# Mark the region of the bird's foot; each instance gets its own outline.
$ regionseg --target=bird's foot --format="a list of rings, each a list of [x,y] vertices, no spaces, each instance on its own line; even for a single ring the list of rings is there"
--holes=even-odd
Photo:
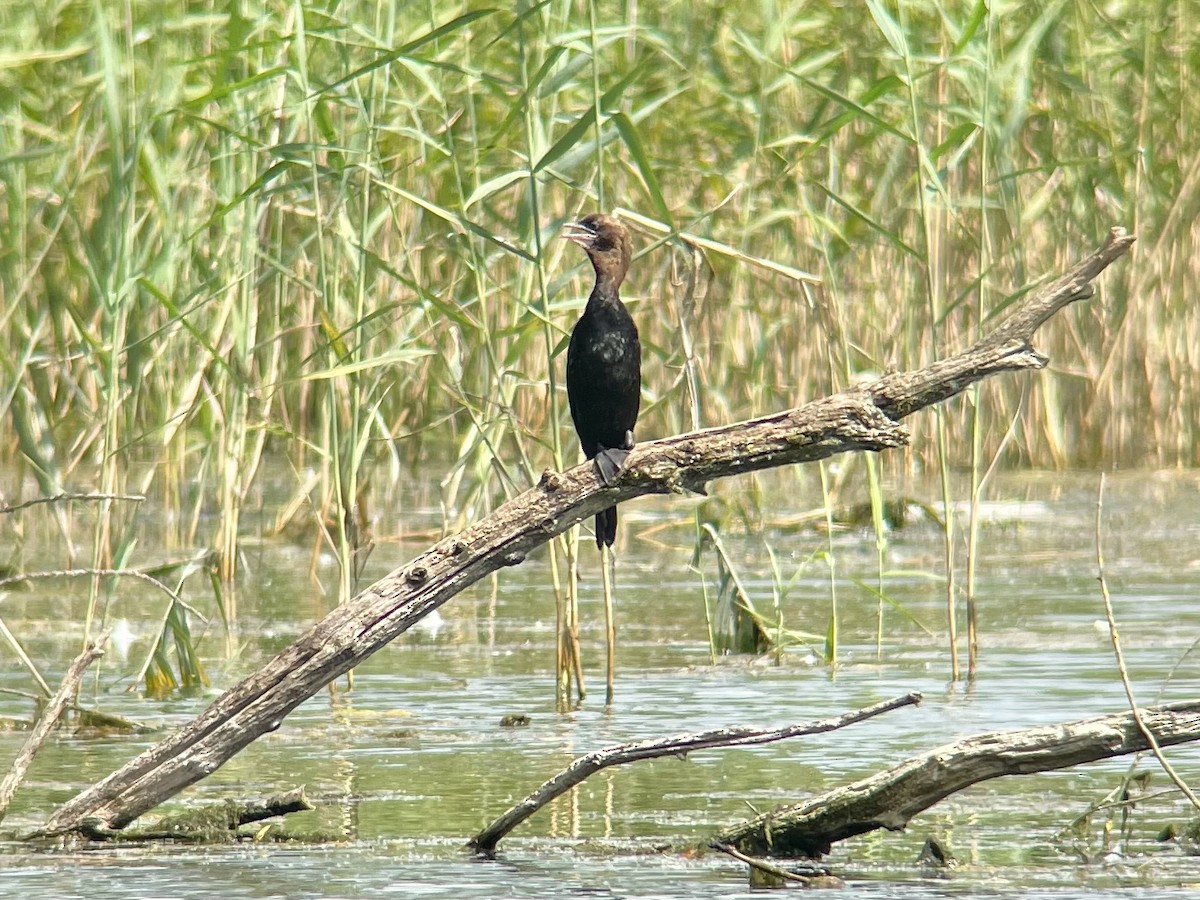
[[[594,459],[594,462],[598,477],[604,486],[611,486],[624,466],[630,450],[625,448],[607,448],[601,447]]]

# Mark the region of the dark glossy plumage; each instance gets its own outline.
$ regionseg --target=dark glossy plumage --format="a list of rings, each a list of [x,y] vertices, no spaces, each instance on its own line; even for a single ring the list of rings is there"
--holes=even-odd
[[[585,456],[595,460],[599,477],[607,484],[616,475],[633,445],[633,430],[639,412],[641,351],[637,328],[618,294],[632,255],[628,232],[620,222],[606,215],[593,214],[567,226],[563,234],[582,247],[589,256],[597,278],[584,312],[572,331],[567,357],[567,389],[572,417]],[[614,506],[595,516],[597,547],[614,544],[618,512]]]

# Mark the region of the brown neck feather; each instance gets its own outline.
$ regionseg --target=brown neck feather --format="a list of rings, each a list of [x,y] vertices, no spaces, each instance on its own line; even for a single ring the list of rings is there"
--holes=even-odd
[[[596,285],[593,293],[600,293],[614,298],[618,296],[619,288],[625,277],[628,266],[628,261],[611,254],[596,255],[591,258],[596,277]]]

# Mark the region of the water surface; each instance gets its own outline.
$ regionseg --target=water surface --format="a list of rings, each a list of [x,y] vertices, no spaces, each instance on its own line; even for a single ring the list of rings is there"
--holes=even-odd
[[[583,546],[585,651],[592,697],[571,713],[556,713],[553,700],[554,604],[545,552],[470,589],[442,608],[442,624],[405,635],[357,670],[353,692],[321,693],[219,771],[167,806],[263,794],[303,784],[319,809],[288,820],[292,828],[325,830],[341,840],[316,846],[160,847],[49,854],[11,843],[0,858],[0,896],[88,897],[347,897],[381,893],[428,897],[554,896],[731,897],[749,895],[744,867],[720,857],[683,852],[749,813],[846,783],[949,741],[983,731],[1045,724],[1122,711],[1127,706],[1103,620],[1095,557],[1096,475],[1022,475],[998,479],[982,525],[978,585],[982,663],[972,684],[949,684],[940,530],[920,520],[888,536],[886,591],[907,613],[886,609],[882,645],[875,645],[876,599],[854,581],[875,585],[878,575],[873,534],[853,528],[834,536],[842,658],[834,672],[817,662],[821,647],[792,647],[780,660],[737,656],[711,664],[698,575],[688,569],[694,531],[688,499],[648,498],[625,506],[620,564],[618,684],[614,709],[603,707],[603,623],[593,548]],[[1180,896],[1200,883],[1200,863],[1153,839],[1166,823],[1182,827],[1194,814],[1150,761],[1150,793],[1132,814],[1126,843],[1114,837],[1106,854],[1099,815],[1068,837],[1063,830],[1111,790],[1133,762],[1127,758],[1068,771],[988,782],[951,798],[914,820],[905,834],[870,834],[836,846],[830,862],[850,883],[832,897],[1053,896]],[[1200,678],[1192,651],[1200,623],[1200,478],[1194,473],[1133,473],[1109,478],[1102,531],[1108,578],[1131,677],[1142,704],[1200,697]],[[249,544],[236,633],[227,639],[215,615],[202,643],[213,688],[203,697],[151,700],[126,691],[162,615],[162,598],[131,583],[122,585],[109,616],[127,620],[135,640],[96,669],[85,694],[102,708],[167,728],[183,724],[218,693],[298,637],[332,602],[308,577],[309,550],[278,538]],[[502,843],[498,862],[474,862],[461,851],[465,839],[576,756],[608,744],[730,725],[772,726],[829,716],[917,689],[926,702],[833,734],[753,748],[699,753],[605,771],[530,820]],[[772,608],[768,543],[782,560],[785,578],[803,566],[783,605],[786,627],[824,634],[831,608],[828,569],[808,561],[827,539],[817,532],[785,526],[792,514],[820,505],[809,475],[799,470],[769,475],[767,496],[792,506],[768,510],[763,535],[725,534],[726,545],[757,605]],[[54,807],[152,743],[158,736],[62,736],[43,749],[5,824],[19,831],[36,826]],[[56,580],[3,598],[0,612],[51,681],[58,679],[82,640],[83,588]],[[403,523],[381,516],[380,537],[439,524],[436,503],[417,495],[378,501],[376,509],[403,509]],[[913,862],[929,834],[943,835],[962,864],[945,878],[924,874]],[[421,542],[381,542],[371,560],[371,579],[422,549]],[[1183,778],[1200,784],[1200,752],[1187,746],[1167,751]],[[30,690],[28,675],[6,655],[0,687]],[[29,717],[28,700],[0,693],[0,715]],[[532,717],[528,728],[502,728],[498,720],[508,711]],[[11,760],[23,736],[0,734],[0,754]],[[142,543],[139,563],[179,552]],[[327,559],[316,567],[322,582],[333,584],[334,569]],[[188,597],[212,613],[198,580]],[[930,487],[908,487],[906,494],[932,498]]]

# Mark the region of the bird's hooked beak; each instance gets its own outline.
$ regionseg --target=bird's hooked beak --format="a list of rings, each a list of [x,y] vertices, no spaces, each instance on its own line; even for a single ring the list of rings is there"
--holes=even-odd
[[[586,249],[596,236],[596,232],[581,222],[570,222],[562,227],[562,235],[567,239],[577,244]]]

